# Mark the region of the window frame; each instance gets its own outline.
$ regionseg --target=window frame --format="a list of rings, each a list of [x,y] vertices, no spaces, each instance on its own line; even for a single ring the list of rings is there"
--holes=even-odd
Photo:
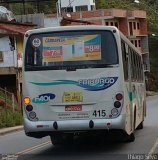
[[[112,36],[112,40],[115,44],[116,47],[114,47],[116,56],[115,59],[115,64],[113,60],[112,64],[101,64],[104,62],[102,62],[99,60],[98,59],[99,64],[94,64],[94,66],[91,64],[86,64],[86,67],[82,67],[81,66],[83,66],[82,61],[76,61],[75,61],[76,63],[79,62],[79,64],[77,64],[78,67],[75,69],[79,69],[92,68],[103,68],[109,66],[107,65],[112,65],[119,64],[119,59],[117,43],[112,31],[108,30],[89,30],[91,31],[84,30],[84,32],[81,30],[78,31],[69,31],[63,32],[65,31],[60,32],[58,31],[49,33],[49,32],[33,34],[28,38],[27,44],[26,43],[25,50],[24,67],[26,71],[43,70],[65,70],[67,66],[64,67],[64,64],[62,67],[58,66],[45,66],[47,67],[42,66],[38,66],[32,65],[34,60],[32,60],[32,64],[30,65],[26,62],[29,56],[26,56],[26,48],[30,48],[31,47],[27,45],[32,45],[31,44],[32,43],[28,41],[31,39],[30,37],[37,36],[37,35],[40,36],[48,35],[49,38],[51,35],[55,36],[55,37],[60,35],[61,36],[76,35],[74,36],[81,35],[90,35],[94,34],[95,35],[99,34],[104,35],[102,36],[101,37],[101,46],[102,46],[101,50],[105,49],[105,45],[102,44],[107,41],[109,43],[110,43],[108,38],[108,40],[102,37],[105,36],[105,31],[111,34],[108,35]],[[110,53],[109,54],[109,59],[113,59]],[[70,64],[71,62],[71,61],[64,61],[65,64],[69,62]],[[74,64],[74,66],[69,65],[72,67],[76,67]],[[107,45],[109,49],[113,47],[110,47]],[[93,60],[96,62],[98,60]],[[87,61],[83,61],[84,63]],[[108,60],[105,61],[109,62]],[[104,40],[103,43],[102,40],[103,40]],[[62,61],[61,63],[63,63]],[[80,63],[81,62],[81,65]]]

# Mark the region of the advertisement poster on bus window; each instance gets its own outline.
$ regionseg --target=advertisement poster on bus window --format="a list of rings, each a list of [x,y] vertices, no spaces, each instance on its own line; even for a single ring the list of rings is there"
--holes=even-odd
[[[79,35],[81,36],[74,35],[76,36],[68,36],[50,37],[43,37],[42,44],[43,42],[43,62],[55,62],[74,61],[80,61],[97,60],[101,60],[101,35]]]

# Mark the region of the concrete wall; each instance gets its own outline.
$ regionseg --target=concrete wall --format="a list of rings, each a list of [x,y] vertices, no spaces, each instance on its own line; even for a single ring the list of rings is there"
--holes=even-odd
[[[15,50],[13,51],[5,51],[1,52],[3,53],[3,60],[4,61],[0,62],[0,67],[17,67],[17,54]]]
[[[36,27],[39,28],[45,27],[44,26],[44,13],[39,13],[37,14],[38,13],[34,14],[20,15],[16,16],[16,21],[22,23],[32,23],[38,26]]]
[[[18,67],[22,67],[22,63],[23,51],[23,37],[21,36],[22,37],[17,37],[16,40],[16,45],[17,55],[18,63]]]
[[[3,37],[1,37],[0,40],[0,51],[2,56],[2,60],[0,62],[0,67],[17,67],[17,53],[15,49],[13,49],[12,45],[11,47],[11,42],[9,37],[7,36]]]
[[[146,12],[144,11],[139,10],[131,11],[120,9],[102,9],[100,10],[91,11],[87,11],[77,12],[71,13],[71,18],[73,19],[82,20],[86,21],[91,22],[96,25],[104,25],[108,24],[109,25],[113,24],[113,26],[115,26],[126,36],[131,40],[133,40],[134,43],[133,43],[141,52],[142,50],[143,57],[145,57],[144,62],[148,65],[144,68],[147,70],[150,70],[149,61],[149,57],[148,36],[148,32],[146,16]],[[77,23],[73,23],[75,22],[72,23],[68,25],[77,25]],[[117,23],[118,26],[114,25],[117,24],[114,22],[118,22]],[[80,25],[79,22],[78,25]]]
[[[44,27],[53,27],[60,26],[60,24],[59,21],[60,23],[60,19],[58,16],[58,19],[56,15],[45,15],[44,20]]]

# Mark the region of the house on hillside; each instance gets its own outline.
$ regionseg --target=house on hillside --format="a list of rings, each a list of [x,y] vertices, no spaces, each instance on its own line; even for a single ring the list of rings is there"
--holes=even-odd
[[[63,12],[61,13],[67,12],[65,13],[70,12],[74,12],[85,11],[89,11],[96,10],[95,1],[96,0],[58,0],[58,5],[59,3],[58,8],[59,6],[59,12]]]
[[[147,19],[146,12],[142,10],[136,10],[130,11],[132,10],[114,9],[99,9],[101,10],[96,10],[84,11],[61,13],[62,16],[60,25],[81,25],[86,24],[82,22],[85,22],[97,25],[114,26],[118,28],[135,46],[142,54],[145,72],[150,72],[149,53],[148,36]]]
[[[20,101],[21,83],[22,83],[21,79],[22,63],[23,43],[23,38],[26,31],[31,29],[35,28],[35,25],[30,24],[20,23],[13,21],[0,20],[0,86],[1,88],[5,88],[5,87],[10,91],[15,93],[17,100],[19,103],[20,105]]]
[[[44,22],[45,27],[57,26],[62,25],[62,26],[71,25],[77,25],[90,24],[99,25],[112,26],[116,26],[135,46],[136,47],[141,51],[143,59],[145,72],[149,72],[150,70],[149,55],[148,34],[147,21],[147,16],[145,11],[141,10],[136,10],[130,11],[132,10],[114,9],[100,9],[96,10],[95,4],[95,0],[58,0],[58,6],[57,13],[53,15],[45,15]]]
[[[114,9],[100,9],[96,10],[95,4],[95,0],[58,0],[57,7],[58,7],[57,12],[56,14],[50,15],[45,15],[44,22],[44,26],[47,27],[57,26],[76,25],[81,25],[85,24],[92,25],[90,24],[96,25],[115,26],[134,44],[136,48],[141,51],[143,59],[145,73],[150,71],[149,52],[148,38],[147,17],[146,12],[142,10],[136,10],[130,11],[132,10]]]

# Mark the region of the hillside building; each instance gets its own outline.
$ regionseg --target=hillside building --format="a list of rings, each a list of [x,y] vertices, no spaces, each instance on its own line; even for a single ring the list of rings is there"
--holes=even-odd
[[[145,72],[146,72],[150,71],[149,56],[148,36],[147,21],[146,13],[145,11],[137,10],[132,11],[128,10],[116,9],[103,9],[99,10],[83,11],[69,13],[68,17],[66,13],[62,13],[63,19],[65,23],[62,23],[62,25],[83,25],[83,21],[96,25],[115,26],[127,37],[128,37],[131,42],[140,50],[142,54]],[[73,21],[75,20],[79,21],[77,22]],[[81,21],[81,23],[78,22]],[[68,22],[65,21],[67,20]]]
[[[128,37],[131,42],[141,51],[143,59],[144,67],[144,68],[146,72],[150,71],[149,56],[148,35],[146,13],[145,11],[137,10],[132,11],[128,10],[116,9],[104,9],[96,10],[95,1],[96,0],[58,0],[57,21],[52,17],[54,21],[53,20],[55,26],[60,25],[82,25],[87,23],[83,23],[84,21],[89,23],[86,24],[102,25],[109,26],[116,26],[124,35]],[[46,26],[51,26],[51,23],[48,23],[51,17],[48,18],[47,17],[45,18]],[[61,16],[63,19],[59,25],[59,18],[61,21]]]
[[[18,103],[19,108],[20,106],[20,102],[21,102],[20,98],[21,98],[22,80],[21,75],[22,77],[21,71],[22,73],[22,63],[23,43],[23,39],[24,35],[27,30],[35,28],[35,25],[22,23],[0,20],[0,88],[6,88],[6,89],[14,94]]]
[[[71,12],[86,11],[91,11],[96,9],[95,4],[95,0],[58,0],[58,5],[59,3],[58,8],[59,12]]]

